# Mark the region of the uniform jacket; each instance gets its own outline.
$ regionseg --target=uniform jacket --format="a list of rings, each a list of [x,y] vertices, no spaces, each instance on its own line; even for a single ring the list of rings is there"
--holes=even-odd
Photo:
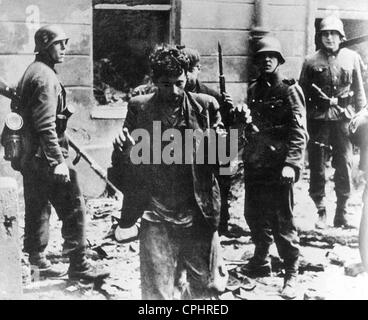
[[[334,97],[339,98],[339,105],[343,108],[348,108],[347,116],[348,120],[357,111],[358,111],[366,105],[366,98],[363,85],[361,66],[361,57],[355,52],[346,48],[342,48],[335,54],[330,54],[322,49],[318,50],[315,54],[305,59],[300,76],[300,85],[302,86],[307,102],[307,115],[308,119],[335,121],[341,119],[341,112],[334,107],[330,107],[330,103],[328,99],[322,97],[311,85],[314,83],[330,98]]]
[[[252,131],[246,134],[247,142],[244,151],[244,159],[246,183],[273,183],[280,180],[282,168],[287,165],[293,167],[296,172],[296,179],[298,179],[300,170],[302,169],[304,160],[304,153],[308,136],[306,129],[306,116],[304,95],[300,87],[296,84],[294,80],[287,80],[277,73],[270,80],[266,81],[261,78],[250,84],[248,91],[248,105],[250,109],[254,125],[258,127],[259,131],[258,133]]]
[[[131,150],[127,149],[123,153],[113,152],[112,162],[114,168],[120,168],[119,180],[126,183],[119,183],[125,195],[123,212],[125,220],[130,221],[132,225],[146,208],[149,200],[149,183],[151,179],[149,170],[144,170],[150,165],[135,165],[130,163],[129,156]],[[217,228],[219,222],[220,204],[220,197],[218,184],[214,174],[216,166],[192,163],[192,175],[194,187],[194,196],[199,209],[205,219],[211,227]],[[205,129],[210,128],[221,122],[221,117],[216,99],[207,95],[191,93],[185,93],[184,98],[188,116],[188,128],[204,131]],[[127,116],[123,126],[131,132],[135,129],[145,129],[149,132],[152,132],[152,124],[156,117],[160,103],[158,95],[154,93],[146,95],[136,96],[129,101]],[[213,118],[208,110],[217,110]],[[193,148],[193,158],[195,159],[196,148]],[[127,221],[125,225],[130,225]]]
[[[45,160],[49,167],[53,167],[63,162],[68,154],[68,144],[63,132],[57,128],[56,116],[65,109],[65,91],[58,79],[52,63],[50,63],[46,57],[37,56],[35,60],[26,70],[17,88],[17,91],[21,98],[21,107],[25,128],[25,150],[22,163],[29,160],[36,154]]]

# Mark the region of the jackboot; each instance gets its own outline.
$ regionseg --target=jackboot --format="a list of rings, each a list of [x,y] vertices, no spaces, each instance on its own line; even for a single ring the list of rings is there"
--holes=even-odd
[[[315,224],[315,228],[318,229],[325,229],[327,228],[327,224],[326,222],[327,218],[326,209],[325,207],[318,209],[318,220]]]
[[[34,275],[35,276],[36,276],[36,272],[39,277],[55,278],[59,278],[65,276],[67,272],[64,268],[64,270],[55,268],[51,263],[46,257],[46,255],[42,252],[37,252],[33,253],[29,253],[29,262]]]
[[[338,228],[341,227],[347,229],[352,229],[356,228],[356,227],[349,223],[346,217],[347,215],[347,199],[343,198],[345,199],[338,199],[337,201],[337,205],[334,219],[333,224],[334,222],[334,227]]]
[[[90,282],[92,282],[105,279],[111,274],[106,271],[98,270],[96,266],[92,266],[88,259],[87,260],[85,249],[78,249],[69,253],[70,265],[68,271],[68,276],[70,280],[84,280]]]

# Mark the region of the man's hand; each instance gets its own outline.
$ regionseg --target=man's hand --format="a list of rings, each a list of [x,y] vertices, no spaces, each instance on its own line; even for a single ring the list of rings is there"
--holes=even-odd
[[[135,143],[134,139],[131,136],[127,128],[123,128],[119,133],[114,139],[113,144],[114,147],[120,149],[122,152],[123,148],[125,148],[136,144]]]
[[[53,174],[56,181],[60,183],[65,183],[70,182],[70,179],[69,170],[65,162],[63,162],[55,166]]]
[[[295,172],[294,168],[293,168],[289,166],[284,166],[284,167],[281,174],[281,179],[282,183],[287,184],[291,184],[295,182]]]
[[[224,102],[229,108],[229,109],[233,109],[234,108],[233,101],[231,95],[226,92],[223,92],[222,94]]]
[[[235,121],[243,123],[248,124],[252,123],[252,119],[251,112],[247,104],[243,103],[242,104],[238,104],[236,108],[234,108],[234,113]]]

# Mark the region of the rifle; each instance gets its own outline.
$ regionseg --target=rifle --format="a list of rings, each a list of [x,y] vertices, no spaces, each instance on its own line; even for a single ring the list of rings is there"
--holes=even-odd
[[[96,161],[89,155],[79,147],[69,135],[66,135],[67,138],[70,146],[75,150],[76,154],[76,158],[72,161],[73,165],[76,165],[80,160],[82,158],[89,164],[91,168],[100,178],[104,180],[107,186],[113,193],[117,198],[121,198],[123,197],[121,192],[107,177],[107,172],[98,165]]]
[[[225,92],[226,92],[225,83],[225,77],[223,73],[223,64],[222,53],[222,49],[220,41],[218,41],[218,53],[219,71],[219,78],[220,92],[221,94]],[[259,129],[252,123],[250,123],[245,126],[250,128],[252,132],[257,133],[259,132]]]
[[[340,44],[341,49],[342,48],[347,47],[367,41],[368,41],[368,35],[364,35],[362,36],[356,37],[345,41]]]
[[[220,92],[221,94],[225,92],[226,92],[225,83],[225,78],[223,72],[223,65],[222,52],[222,48],[219,40],[218,42],[218,54],[219,72],[219,78]]]
[[[71,137],[65,134],[69,142],[69,145],[75,150],[77,155],[73,162],[75,166],[79,161],[82,157],[91,167],[96,174],[104,180],[108,188],[113,191],[113,192],[117,198],[122,198],[122,194],[118,188],[107,178],[107,174],[86,152],[82,151],[80,147],[71,139]],[[0,81],[0,94],[12,100],[17,107],[19,105],[20,99],[15,90],[7,85],[1,78]],[[72,109],[70,108],[66,111],[70,112]],[[15,110],[11,110],[15,112]]]

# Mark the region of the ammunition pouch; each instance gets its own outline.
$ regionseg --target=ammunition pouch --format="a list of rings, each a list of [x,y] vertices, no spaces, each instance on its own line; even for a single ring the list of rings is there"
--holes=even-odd
[[[75,112],[74,107],[70,106],[66,106],[62,112],[56,114],[56,131],[58,134],[62,134],[66,131],[68,120],[72,115]]]

